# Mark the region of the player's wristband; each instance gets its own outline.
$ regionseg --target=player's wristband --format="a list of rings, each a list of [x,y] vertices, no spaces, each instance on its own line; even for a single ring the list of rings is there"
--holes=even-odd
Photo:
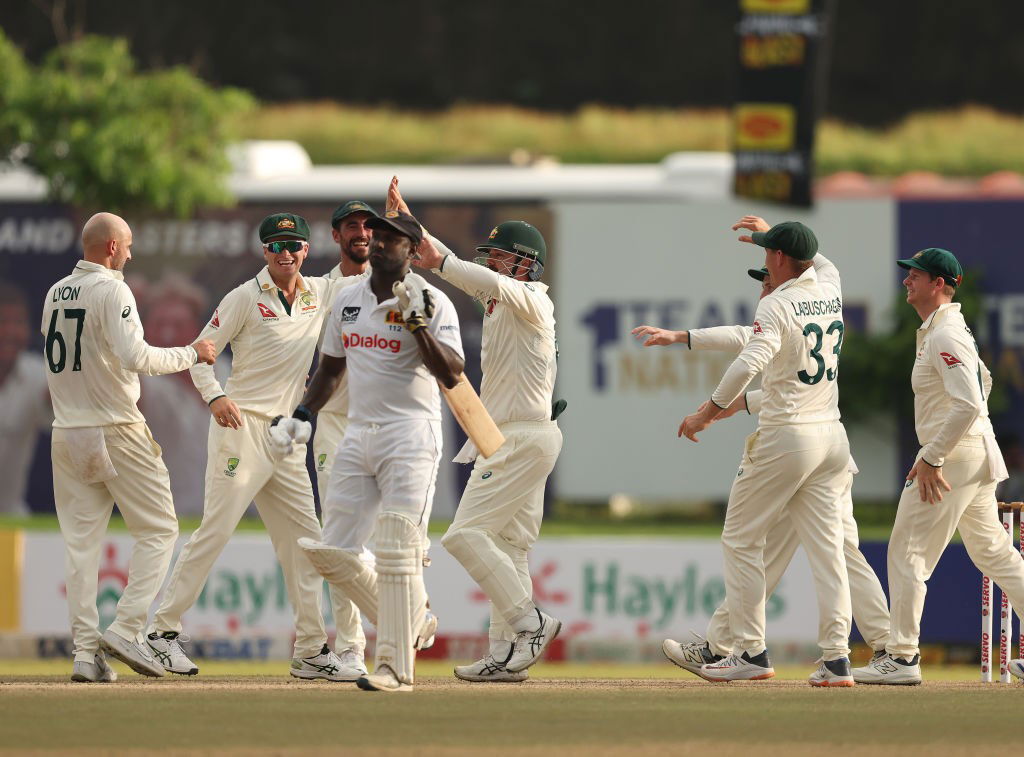
[[[270,426],[273,427],[277,425],[283,418],[284,416],[279,414],[272,419]]]
[[[922,456],[921,460],[926,464],[933,468],[939,468],[944,467],[941,465],[936,465],[929,462],[925,459]]]
[[[211,406],[213,402],[217,401],[219,399],[227,396],[226,394],[222,394],[212,399],[208,402],[208,406]]]
[[[292,416],[294,418],[307,423],[311,421],[313,414],[306,406],[300,404],[295,409]]]
[[[443,273],[444,264],[449,256],[448,254],[447,254],[442,257],[442,260],[440,266],[439,264],[438,271]]]

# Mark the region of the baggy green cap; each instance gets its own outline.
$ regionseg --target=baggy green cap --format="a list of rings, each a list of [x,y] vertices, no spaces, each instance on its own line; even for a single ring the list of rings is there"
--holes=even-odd
[[[747,274],[752,278],[763,283],[766,278],[767,278],[769,273],[767,267],[763,267],[760,269],[748,269]]]
[[[947,284],[955,288],[961,284],[963,277],[962,267],[952,252],[939,248],[927,248],[914,254],[911,258],[898,260],[896,264],[905,269],[918,269],[935,276],[941,276]]]
[[[753,243],[768,249],[779,250],[789,256],[801,261],[812,260],[818,249],[818,241],[812,230],[800,222],[791,221],[778,223],[766,232],[753,232],[751,236]]]
[[[283,237],[308,241],[310,237],[310,231],[308,223],[303,217],[290,213],[278,213],[267,216],[260,224],[258,234],[261,242],[265,242],[269,239],[276,237]]]
[[[364,212],[368,213],[373,217],[378,217],[378,215],[371,206],[364,202],[357,200],[353,200],[345,203],[336,208],[332,214],[331,219],[331,227],[337,228],[338,223],[345,218],[350,215],[357,212]]]

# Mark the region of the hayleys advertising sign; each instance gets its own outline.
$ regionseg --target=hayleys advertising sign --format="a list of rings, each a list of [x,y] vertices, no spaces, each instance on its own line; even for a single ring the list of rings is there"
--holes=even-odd
[[[540,541],[531,556],[535,601],[564,622],[566,640],[638,640],[686,635],[689,629],[702,630],[724,595],[721,545],[715,540],[665,540],[573,539]],[[262,534],[236,534],[218,560],[197,603],[183,618],[186,632],[203,646],[206,655],[287,656],[293,628],[292,613],[282,577],[268,537]],[[41,636],[67,636],[68,627],[63,564],[64,545],[59,534],[27,532],[21,574],[20,631]],[[431,549],[432,565],[424,572],[432,607],[439,617],[442,636],[486,636],[489,619],[489,602],[464,570],[442,547]],[[814,643],[817,626],[813,582],[802,552],[767,605],[768,635],[780,642]],[[98,603],[103,627],[112,620],[127,579],[132,539],[119,533],[106,539],[99,575]],[[332,626],[325,594],[325,626]]]
[[[821,107],[824,74],[827,67],[828,22],[833,10],[833,0],[740,0],[740,20],[737,26],[739,72],[739,84],[733,122],[736,163],[734,190],[740,196],[804,206],[812,205],[813,152],[815,123]]]

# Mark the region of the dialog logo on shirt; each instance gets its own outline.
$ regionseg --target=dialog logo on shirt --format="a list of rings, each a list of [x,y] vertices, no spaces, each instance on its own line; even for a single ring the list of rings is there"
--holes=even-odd
[[[349,333],[347,332],[343,334],[343,342],[345,350],[360,348],[377,349],[397,354],[401,348],[401,339],[388,339],[377,334],[366,336],[355,333]]]
[[[962,365],[962,361],[952,354],[947,352],[941,352],[940,356],[943,360],[947,366],[951,368],[957,365]]]
[[[279,318],[274,311],[266,305],[262,303],[257,303],[258,309],[264,321],[271,320],[276,320]]]
[[[341,314],[341,323],[354,323],[357,319],[361,309],[361,307],[355,306],[351,306],[347,307],[343,307]]]

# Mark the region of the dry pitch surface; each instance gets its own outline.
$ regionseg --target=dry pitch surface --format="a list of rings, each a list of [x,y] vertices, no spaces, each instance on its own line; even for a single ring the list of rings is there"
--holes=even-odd
[[[791,755],[820,754],[838,749],[853,755],[986,754],[1015,750],[1024,706],[1024,685],[980,685],[975,668],[926,668],[927,683],[917,688],[859,687],[843,690],[812,690],[804,680],[810,669],[784,669],[774,681],[711,685],[667,664],[647,666],[538,665],[527,683],[503,685],[469,684],[452,679],[449,664],[422,663],[415,693],[390,695],[361,692],[352,685],[297,681],[287,676],[285,663],[205,663],[200,678],[142,679],[115,662],[121,680],[116,684],[88,685],[69,683],[70,661],[0,661],[0,752],[73,751],[91,754],[137,753],[300,754],[355,752],[388,755],[430,754],[586,755],[691,753]]]

